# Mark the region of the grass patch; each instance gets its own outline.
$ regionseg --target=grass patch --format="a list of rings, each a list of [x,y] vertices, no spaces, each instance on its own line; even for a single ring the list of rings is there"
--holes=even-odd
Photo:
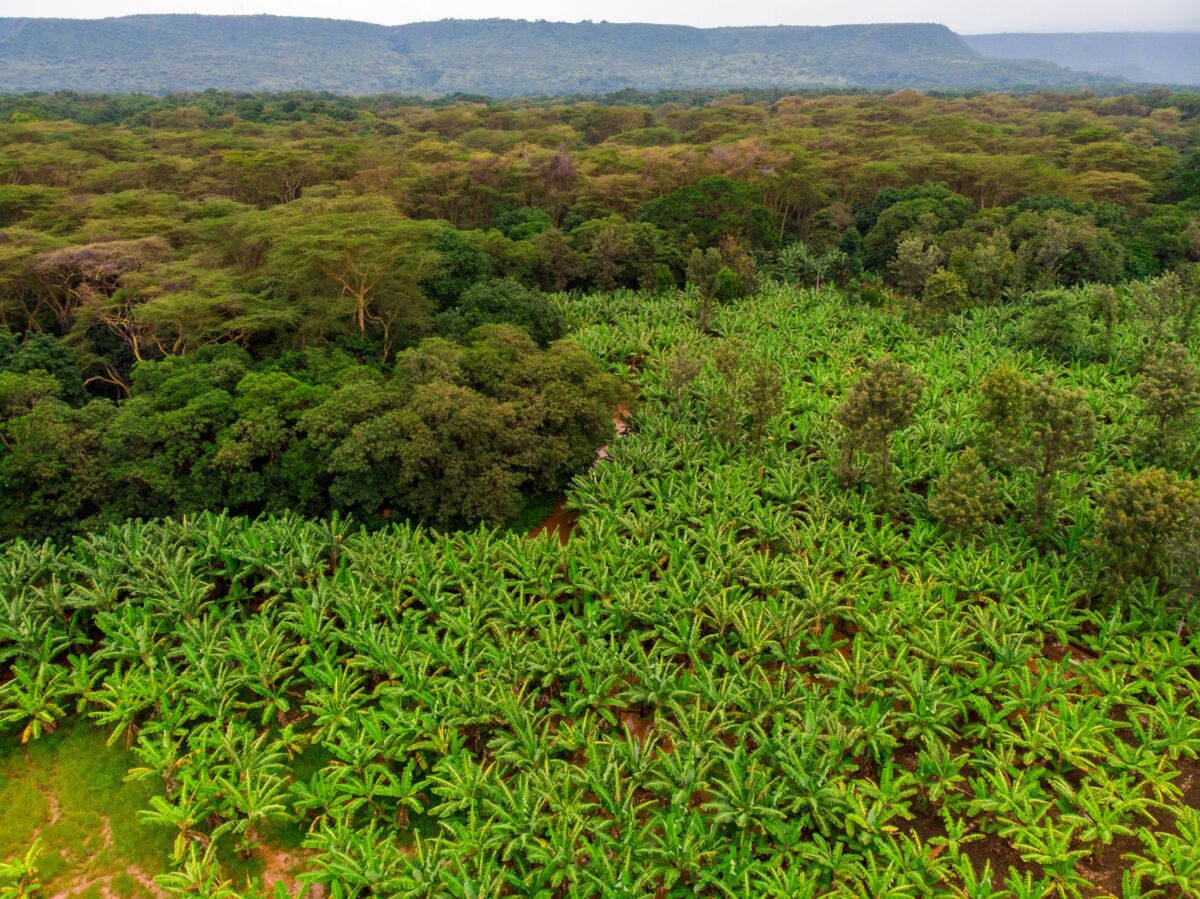
[[[23,746],[15,737],[0,738],[0,859],[23,855],[36,837],[42,837],[38,868],[46,897],[64,893],[82,897],[148,897],[164,895],[152,887],[153,876],[170,870],[174,833],[170,828],[141,823],[136,812],[148,807],[159,786],[152,782],[126,782],[126,771],[135,761],[121,744],[107,747],[105,731],[81,720]],[[235,854],[231,840],[218,851],[227,877],[248,895],[270,895],[271,880],[285,873],[289,882],[303,866],[305,828],[302,822],[276,822],[263,830],[264,848],[248,859]],[[296,758],[293,771],[300,780],[309,777],[329,759],[317,749]]]
[[[124,781],[131,758],[122,746],[107,747],[103,731],[83,721],[23,746],[14,737],[0,740],[0,855],[5,859],[23,853],[39,834],[43,842],[39,868],[47,896],[63,891],[100,895],[103,887],[118,895],[133,897],[155,895],[140,882],[169,869],[172,835],[167,829],[140,824],[136,811],[147,807],[156,787],[151,784]]]

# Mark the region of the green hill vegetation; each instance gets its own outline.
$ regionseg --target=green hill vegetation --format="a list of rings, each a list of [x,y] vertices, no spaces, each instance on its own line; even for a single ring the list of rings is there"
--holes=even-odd
[[[391,92],[433,95],[461,92],[499,96],[610,92],[627,88],[864,86],[926,88],[996,88],[1080,85],[1114,80],[1070,72],[1046,62],[1016,62],[982,57],[944,26],[929,24],[798,27],[787,26],[703,29],[666,25],[506,20],[447,20],[389,27],[347,21],[266,16],[144,15],[102,20],[0,19],[0,91],[84,90],[163,93],[211,88],[242,91],[307,89],[360,94]]]
[[[17,96],[0,104],[0,434],[0,864],[0,896],[308,896],[1193,896],[1200,882],[1200,98],[1156,91],[1108,98],[1065,95],[622,96],[617,103],[422,101],[313,95]]]

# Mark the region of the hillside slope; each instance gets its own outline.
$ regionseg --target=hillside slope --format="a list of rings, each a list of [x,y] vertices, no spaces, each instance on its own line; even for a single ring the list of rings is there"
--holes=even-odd
[[[399,92],[429,94],[472,92],[499,96],[612,91],[624,88],[853,86],[889,88],[1060,86],[1103,79],[1071,72],[1049,63],[989,59],[980,55],[943,25],[913,24],[801,27],[788,26],[700,29],[686,26],[498,20],[449,20],[392,27],[345,21],[271,16],[144,15],[102,20],[0,19],[0,92],[66,89],[117,92],[165,92],[217,88],[237,90],[313,89],[352,93]]]
[[[1013,60],[1043,60],[1077,70],[1145,82],[1200,86],[1200,32],[1192,33],[1083,33],[1031,34],[1015,33],[972,35],[962,37],[967,45],[983,55]]]

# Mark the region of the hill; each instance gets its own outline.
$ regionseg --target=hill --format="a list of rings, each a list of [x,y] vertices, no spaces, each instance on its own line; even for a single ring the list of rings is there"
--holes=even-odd
[[[1012,60],[1041,60],[1078,70],[1143,82],[1185,85],[1200,85],[1200,32],[1194,33],[1068,33],[1046,34],[1010,33],[963,36],[965,43],[981,55]]]
[[[0,19],[0,92],[71,90],[162,93],[200,89],[259,90],[309,89],[358,94],[389,92],[432,94],[467,92],[504,96],[686,87],[738,87],[1001,88],[1068,85],[1105,80],[1102,76],[1077,74],[1050,63],[991,59],[981,55],[943,25],[903,24],[808,27],[779,26],[705,29],[666,25],[500,20],[448,20],[391,27],[349,21],[267,16],[143,15],[99,20],[41,19]]]

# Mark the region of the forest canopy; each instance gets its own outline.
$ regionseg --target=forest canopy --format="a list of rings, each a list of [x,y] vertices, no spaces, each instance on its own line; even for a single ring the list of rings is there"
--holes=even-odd
[[[1177,275],[1186,294],[1200,258],[1199,102],[1163,91],[1107,99],[1053,95],[934,98],[912,93],[681,102],[409,103],[393,98],[203,94],[156,100],[61,94],[4,98],[10,122],[0,133],[0,321],[5,329],[1,534],[38,536],[124,519],[224,507],[251,513],[286,508],[318,515],[339,508],[373,521],[386,511],[441,523],[503,522],[521,507],[520,495],[556,492],[608,438],[600,405],[616,402],[616,388],[558,344],[568,323],[546,292],[605,290],[699,291],[707,322],[712,304],[752,293],[766,279],[812,285],[832,283],[873,304],[895,291],[951,313],[976,304],[1032,303],[1063,324],[1055,290]],[[336,448],[364,428],[415,427],[418,401],[439,391],[472,412],[455,426],[522,440],[523,428],[500,425],[517,388],[500,386],[513,372],[451,374],[469,358],[495,360],[502,323],[530,334],[524,402],[549,404],[537,414],[561,428],[560,414],[579,416],[578,443],[556,451],[545,445],[549,424],[528,423],[528,437],[560,462],[531,461],[515,445],[496,449],[506,461],[444,476],[416,462]],[[419,390],[397,373],[428,353],[448,370]],[[361,419],[336,429],[319,409],[350,410],[339,394],[351,380]],[[496,502],[486,508],[464,500],[483,477],[494,477]],[[570,400],[550,389],[553,356],[581,396]],[[466,492],[431,488],[446,476]]]

